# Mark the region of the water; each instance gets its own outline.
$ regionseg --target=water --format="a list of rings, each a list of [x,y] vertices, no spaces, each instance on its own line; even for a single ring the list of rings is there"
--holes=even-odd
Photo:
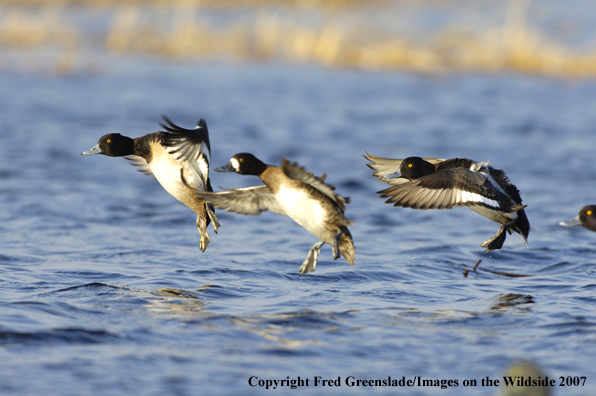
[[[0,391],[3,395],[264,394],[266,389],[248,385],[251,375],[263,379],[310,378],[310,393],[440,394],[493,395],[498,388],[481,387],[481,378],[498,379],[512,360],[529,359],[540,365],[549,378],[587,376],[585,387],[556,387],[555,395],[589,395],[596,389],[595,234],[581,228],[565,229],[556,224],[574,216],[583,205],[593,203],[596,85],[591,81],[572,82],[520,76],[379,74],[278,65],[176,64],[132,57],[110,62],[104,73],[62,77],[12,73],[0,74],[0,204]],[[79,156],[108,131],[136,137],[156,131],[160,112],[186,128],[205,117],[210,129],[213,165],[222,166],[236,152],[248,151],[275,165],[283,155],[319,175],[325,172],[341,194],[353,198],[347,210],[357,251],[357,266],[332,260],[329,246],[324,246],[316,272],[300,277],[298,270],[315,238],[288,219],[269,213],[256,217],[217,212],[222,226],[205,253],[200,253],[194,213],[167,194],[152,177],[143,176],[121,158]],[[527,249],[519,235],[508,236],[503,249],[486,255],[479,244],[495,234],[499,226],[465,208],[443,211],[418,211],[387,206],[374,192],[386,187],[371,176],[362,156],[365,150],[375,155],[400,158],[405,156],[468,157],[503,168],[521,191],[532,228]],[[458,388],[347,387],[348,376],[358,379],[413,378],[458,379]],[[258,178],[213,173],[213,187],[235,188],[259,184]],[[341,380],[340,388],[313,387],[314,376]],[[505,277],[488,271],[532,275],[518,278]],[[477,386],[463,387],[463,380],[477,380]],[[478,271],[470,271],[481,258]]]

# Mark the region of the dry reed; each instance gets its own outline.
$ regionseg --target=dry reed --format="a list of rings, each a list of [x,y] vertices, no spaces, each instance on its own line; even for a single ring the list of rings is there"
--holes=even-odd
[[[91,6],[116,3],[106,0],[51,1],[27,0],[38,6],[23,7],[0,1],[0,45],[6,48],[41,48],[45,46],[58,47],[61,54],[55,64],[56,71],[67,72],[77,67],[76,57],[84,50],[94,46],[96,51],[149,54],[174,59],[203,59],[209,57],[221,57],[260,61],[270,59],[301,63],[312,63],[334,68],[350,68],[372,70],[407,70],[426,73],[439,73],[452,70],[457,71],[491,72],[512,71],[569,78],[590,78],[596,76],[596,53],[574,50],[551,40],[526,25],[529,0],[510,0],[504,26],[497,26],[478,32],[462,29],[445,30],[428,35],[423,41],[389,34],[381,28],[369,25],[366,19],[354,17],[359,12],[352,12],[348,18],[343,11],[318,11],[315,18],[303,18],[301,12],[281,13],[261,5],[279,3],[274,0],[244,0],[239,3],[247,6],[220,13],[229,14],[227,23],[218,25],[203,8],[214,1],[179,0],[174,2],[153,1],[145,2],[130,1],[100,9]],[[65,16],[72,3],[85,3],[79,10],[108,19],[108,28],[100,34],[101,47],[96,45],[99,37]],[[316,8],[332,4],[350,9],[356,4],[362,7],[362,0],[297,0],[290,3]],[[219,4],[231,4],[229,0]]]

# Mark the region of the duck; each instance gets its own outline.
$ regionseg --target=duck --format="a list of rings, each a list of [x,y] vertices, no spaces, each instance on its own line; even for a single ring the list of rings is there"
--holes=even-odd
[[[198,197],[218,209],[245,215],[258,215],[267,210],[280,215],[286,215],[321,240],[312,246],[299,270],[300,275],[306,274],[315,270],[321,247],[326,243],[331,245],[335,261],[342,255],[350,265],[355,265],[355,249],[353,239],[348,227],[355,224],[345,216],[345,204],[349,204],[351,200],[334,193],[335,187],[325,183],[326,175],[318,177],[298,165],[282,158],[280,166],[268,165],[250,153],[238,153],[233,156],[225,166],[215,169],[216,172],[233,172],[243,175],[258,176],[265,185],[228,190],[221,192],[194,191]]]
[[[111,133],[102,136],[94,147],[80,154],[87,156],[102,154],[111,157],[125,157],[143,173],[149,175],[153,175],[167,192],[197,214],[196,224],[200,235],[199,249],[204,253],[210,241],[207,229],[210,222],[216,234],[220,225],[212,207],[195,194],[195,191],[213,191],[209,176],[211,152],[207,125],[205,119],[200,119],[195,129],[185,129],[176,125],[167,116],[162,115],[164,123],[159,124],[164,130],[133,139],[118,133]]]
[[[507,234],[514,231],[520,234],[526,244],[530,229],[530,225],[524,209],[528,205],[523,205],[519,190],[509,180],[504,171],[491,167],[489,162],[479,162],[464,158],[454,158],[450,159],[411,157],[403,159],[394,159],[378,157],[366,152],[365,158],[369,161],[366,165],[375,171],[372,175],[392,187],[378,192],[381,198],[387,198],[386,203],[399,207],[418,209],[451,209],[455,206],[465,206],[494,222],[502,225],[497,234],[492,238],[482,243],[481,247],[486,248],[485,253],[502,248]]]
[[[567,221],[563,221],[559,222],[559,226],[571,227],[580,225],[591,231],[596,231],[596,205],[587,205],[582,208],[577,216]]]

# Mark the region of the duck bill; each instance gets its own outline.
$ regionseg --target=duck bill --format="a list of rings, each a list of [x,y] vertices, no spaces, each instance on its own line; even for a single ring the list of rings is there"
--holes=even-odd
[[[389,174],[382,176],[382,178],[389,179],[391,179],[402,178],[403,176],[399,170],[397,170],[397,171],[390,174]]]
[[[89,150],[82,152],[81,155],[89,156],[92,155],[101,154],[104,152],[100,149],[99,144],[99,143]]]
[[[567,221],[562,221],[558,224],[561,226],[568,227],[578,226],[582,224],[580,223],[579,215]]]
[[[236,170],[231,161],[229,163],[222,167],[216,168],[215,171],[218,172],[236,172]]]

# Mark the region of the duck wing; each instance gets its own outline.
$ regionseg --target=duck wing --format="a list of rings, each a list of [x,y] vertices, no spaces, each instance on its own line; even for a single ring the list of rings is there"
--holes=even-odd
[[[159,123],[166,132],[162,134],[162,144],[168,148],[169,153],[173,155],[175,159],[179,161],[195,179],[194,183],[199,190],[208,191],[209,182],[210,152],[210,145],[207,125],[204,119],[200,119],[196,127],[191,130],[182,128],[176,125],[166,116],[162,115],[165,124]]]
[[[396,206],[409,207],[416,209],[450,209],[456,206],[474,206],[481,205],[491,209],[507,213],[518,210],[522,207],[516,204],[504,193],[500,187],[494,185],[490,178],[485,174],[461,167],[444,169],[423,177],[412,180],[405,179],[406,182],[378,192],[384,198],[388,198],[385,203],[392,203]]]
[[[131,165],[138,167],[138,171],[143,173],[146,175],[151,175],[153,174],[149,165],[143,157],[135,155],[124,156],[127,160],[131,161]]]
[[[307,172],[304,167],[300,167],[297,163],[291,163],[283,157],[282,160],[282,168],[284,173],[291,179],[299,181],[312,187],[328,197],[343,211],[345,211],[345,204],[350,202],[350,197],[343,197],[335,193],[334,191],[336,187],[325,183],[326,176],[324,173],[321,177],[317,177],[312,173]]]
[[[490,174],[503,190],[505,190],[510,197],[518,204],[521,204],[522,202],[521,194],[520,193],[516,186],[512,184],[507,176],[503,170],[488,167]]]
[[[227,190],[223,192],[205,192],[195,188],[195,193],[197,197],[216,208],[240,214],[249,215],[259,215],[263,212],[268,210],[277,214],[286,215],[286,213],[279,205],[274,195],[267,186],[251,187]]]
[[[408,182],[408,179],[400,178],[386,178],[384,176],[397,172],[400,168],[403,159],[392,159],[375,156],[366,152],[366,155],[362,156],[372,163],[366,163],[367,166],[375,171],[372,175],[381,181],[391,185],[399,185]],[[426,157],[423,159],[433,164],[436,164],[445,161],[444,159]]]

